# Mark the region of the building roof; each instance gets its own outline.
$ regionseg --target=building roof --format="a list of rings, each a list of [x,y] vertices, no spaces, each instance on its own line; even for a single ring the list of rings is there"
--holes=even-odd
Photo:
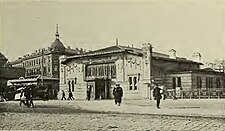
[[[200,69],[188,70],[184,70],[170,71],[169,74],[183,74],[194,73],[209,74],[210,74],[225,75],[223,72],[219,72],[209,68],[204,68],[206,69]]]
[[[201,63],[197,62],[183,58],[180,58],[178,57],[175,59],[168,58],[155,56],[153,54],[153,59],[156,60],[160,60],[174,62],[187,63],[191,63],[200,65],[204,65]]]
[[[60,40],[56,38],[54,42],[52,43],[50,47],[54,50],[59,51],[64,51],[65,49],[64,45],[63,44]]]
[[[0,60],[6,60],[7,61],[8,60],[0,51]]]
[[[18,79],[13,79],[8,81],[8,83],[24,83],[37,82],[41,80],[41,78],[39,75],[38,77],[30,78],[22,78],[22,77]],[[53,81],[58,81],[59,79],[58,78],[54,78],[45,76],[43,76],[43,80],[46,81],[50,81],[48,80]]]
[[[68,56],[64,62],[63,60],[63,63],[67,63],[69,61],[73,59],[84,57],[86,57],[102,55],[116,53],[120,53],[124,52],[129,53],[135,55],[141,56],[143,55],[142,50],[143,49],[131,47],[119,45],[115,45],[113,46],[112,46],[96,50],[93,51],[80,54],[69,57]],[[169,55],[157,52],[153,52],[152,55],[154,59],[167,60],[167,61],[180,62],[190,63],[201,64],[201,63],[196,62],[189,60],[185,59],[187,58],[182,58],[178,57],[175,59],[173,59],[169,58]]]
[[[0,67],[0,78],[10,79],[14,79],[18,78],[22,76],[25,76],[25,69],[24,68],[14,67]]]

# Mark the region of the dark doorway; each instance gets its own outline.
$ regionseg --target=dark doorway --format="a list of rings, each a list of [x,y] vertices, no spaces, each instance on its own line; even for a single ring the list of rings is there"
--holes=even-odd
[[[109,97],[110,82],[110,80],[98,79],[96,80],[95,81],[95,99],[108,99]]]

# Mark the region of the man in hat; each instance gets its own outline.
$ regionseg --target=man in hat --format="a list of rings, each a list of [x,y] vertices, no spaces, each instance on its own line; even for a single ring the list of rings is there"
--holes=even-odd
[[[118,104],[118,106],[120,106],[122,99],[123,94],[123,90],[120,86],[119,84],[116,84],[115,88],[113,89],[113,93],[115,101],[115,104],[119,103]]]
[[[157,86],[159,85],[156,85],[153,91],[153,93],[154,99],[155,99],[157,104],[156,105],[158,109],[160,109],[159,104],[160,106],[160,101],[162,97],[161,95],[161,91],[160,93],[161,89]]]
[[[62,92],[62,96],[61,100],[65,99],[66,101],[65,93],[63,89]]]

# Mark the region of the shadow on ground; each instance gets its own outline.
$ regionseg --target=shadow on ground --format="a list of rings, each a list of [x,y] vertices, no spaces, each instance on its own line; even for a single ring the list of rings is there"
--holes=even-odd
[[[84,110],[82,109],[78,106],[74,106],[68,107],[70,106],[51,105],[46,105],[48,104],[42,105],[35,105],[35,107],[33,108],[29,108],[23,105],[21,106],[17,105],[19,104],[13,103],[0,103],[0,113],[4,112],[19,113],[44,113],[55,114],[59,114],[76,113],[101,113],[96,111]]]

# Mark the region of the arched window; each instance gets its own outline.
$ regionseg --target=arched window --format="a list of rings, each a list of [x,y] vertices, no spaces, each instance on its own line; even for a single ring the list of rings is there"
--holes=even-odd
[[[71,83],[72,85],[72,93],[74,90],[74,81],[73,79]]]
[[[69,92],[71,92],[71,81],[68,81]]]

